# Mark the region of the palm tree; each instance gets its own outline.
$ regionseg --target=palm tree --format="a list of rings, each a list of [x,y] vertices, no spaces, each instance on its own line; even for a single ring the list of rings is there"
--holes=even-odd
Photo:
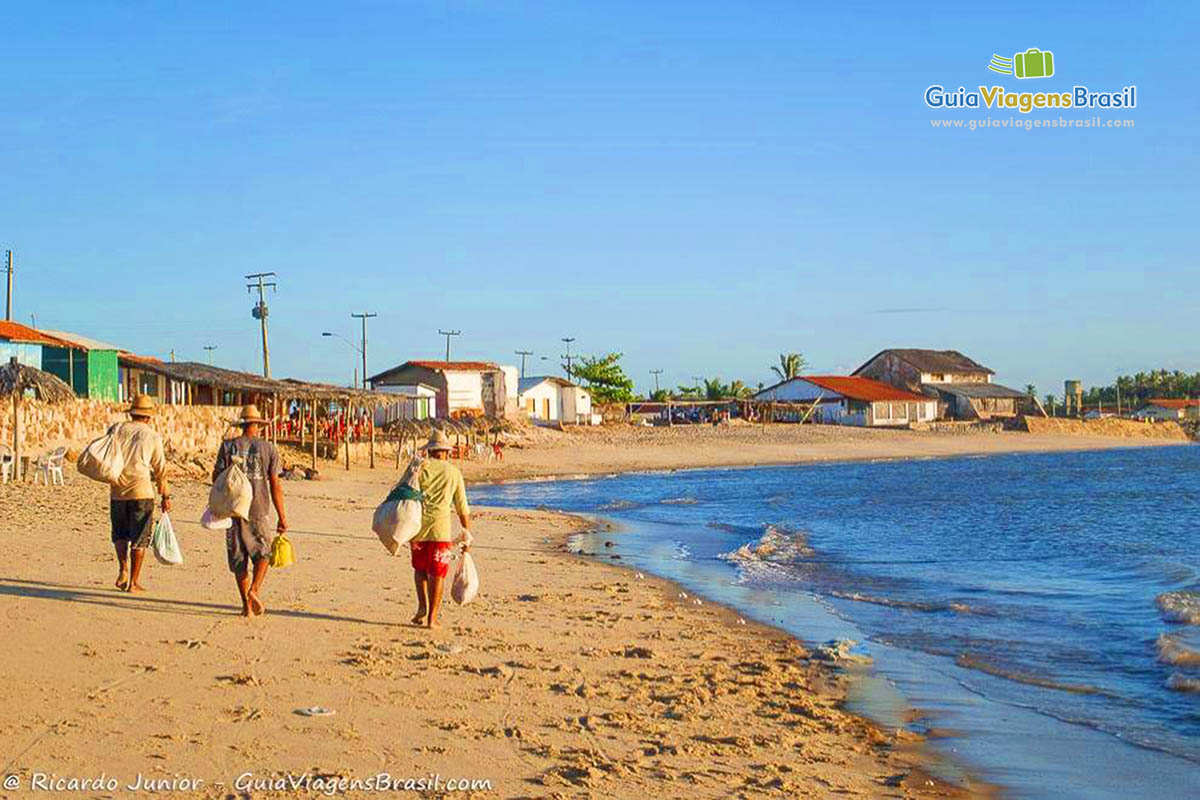
[[[1035,398],[1038,393],[1037,387],[1033,384],[1027,384],[1025,388],[1026,393],[1030,398]]]
[[[799,375],[808,368],[808,364],[802,353],[796,352],[779,354],[779,365],[771,367],[781,380],[789,380]]]
[[[734,399],[746,399],[750,397],[754,394],[755,390],[739,380],[733,380],[726,388],[727,396]]]

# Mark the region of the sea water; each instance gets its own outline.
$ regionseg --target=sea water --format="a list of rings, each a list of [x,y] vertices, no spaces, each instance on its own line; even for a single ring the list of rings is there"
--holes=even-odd
[[[1200,448],[1176,447],[1059,454],[1035,454],[620,475],[594,479],[488,486],[471,490],[477,504],[559,508],[609,519],[615,528],[581,537],[576,544],[585,552],[658,574],[812,642],[849,637],[874,664],[852,702],[883,724],[924,729],[948,760],[1020,797],[1200,797]],[[898,710],[909,706],[924,714],[915,720]],[[905,703],[892,702],[881,686],[893,690]]]

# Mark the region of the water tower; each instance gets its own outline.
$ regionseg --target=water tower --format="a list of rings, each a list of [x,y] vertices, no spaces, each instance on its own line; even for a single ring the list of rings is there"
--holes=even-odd
[[[1064,408],[1066,416],[1082,416],[1082,397],[1083,393],[1081,380],[1065,380],[1064,387]]]

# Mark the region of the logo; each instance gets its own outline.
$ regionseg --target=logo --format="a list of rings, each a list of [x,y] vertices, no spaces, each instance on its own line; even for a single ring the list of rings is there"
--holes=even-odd
[[[924,91],[925,104],[931,108],[951,110],[1010,110],[1025,114],[1070,110],[1097,109],[1101,110],[1132,109],[1137,107],[1137,86],[1131,85],[1108,91],[1095,91],[1083,84],[1068,85],[1041,91],[1011,91],[1000,85],[979,85],[972,90],[961,84],[954,90],[942,84],[932,84]],[[990,71],[1020,79],[1042,79],[1056,77],[1056,61],[1053,51],[1030,48],[1009,57],[993,54],[987,66]]]
[[[994,53],[987,69],[1001,74],[1012,75],[1019,79],[1046,78],[1054,75],[1055,70],[1053,53],[1049,51],[1043,51],[1036,48],[1030,48],[1022,53],[1017,53],[1011,58],[1000,56]]]

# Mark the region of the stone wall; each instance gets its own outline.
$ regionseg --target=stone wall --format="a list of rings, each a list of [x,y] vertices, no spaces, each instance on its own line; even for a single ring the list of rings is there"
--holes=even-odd
[[[1025,416],[1018,423],[1020,429],[1033,433],[1044,434],[1086,435],[1134,438],[1146,438],[1185,441],[1190,437],[1177,422],[1146,422],[1116,418],[1089,420]]]
[[[73,403],[49,404],[25,398],[21,403],[22,453],[33,455],[61,445],[76,451],[104,433],[112,423],[129,419],[124,405],[84,400]],[[189,460],[193,458],[212,458],[240,409],[229,407],[195,406],[168,406],[159,406],[153,425],[163,436],[171,460]],[[7,399],[0,413],[0,441],[12,445],[12,404]]]

